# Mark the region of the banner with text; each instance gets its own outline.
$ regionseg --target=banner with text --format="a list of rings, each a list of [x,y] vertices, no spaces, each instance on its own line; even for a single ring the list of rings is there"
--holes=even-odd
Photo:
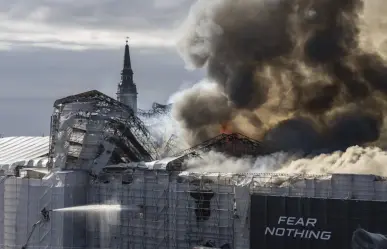
[[[363,201],[332,199],[325,199],[292,197],[270,196],[252,195],[251,199],[250,224],[250,249],[300,249],[304,248],[323,249],[338,249],[387,248],[387,238],[383,236],[387,234],[387,202],[373,201]]]

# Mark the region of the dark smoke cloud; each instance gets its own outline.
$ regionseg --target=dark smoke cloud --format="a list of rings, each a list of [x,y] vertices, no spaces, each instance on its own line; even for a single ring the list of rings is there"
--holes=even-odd
[[[198,143],[219,133],[220,124],[230,123],[233,130],[273,144],[280,150],[297,150],[310,151],[342,149],[354,145],[377,141],[381,134],[384,119],[387,88],[387,71],[386,62],[382,56],[360,44],[362,17],[364,2],[360,0],[228,0],[214,1],[204,0],[194,6],[184,27],[186,32],[179,44],[183,56],[196,67],[207,67],[208,79],[216,83],[217,87],[203,89],[199,87],[183,92],[174,107],[175,116],[182,124],[191,143]]]
[[[174,115],[178,115],[178,119],[187,130],[191,131],[190,136],[186,138],[187,142],[194,144],[198,141],[203,141],[210,137],[214,137],[218,134],[219,130],[218,128],[214,129],[214,124],[225,123],[233,118],[233,108],[231,108],[227,97],[221,90],[217,84],[205,83],[207,84],[200,84],[195,86],[182,96],[178,96],[175,101],[179,102],[179,111]]]

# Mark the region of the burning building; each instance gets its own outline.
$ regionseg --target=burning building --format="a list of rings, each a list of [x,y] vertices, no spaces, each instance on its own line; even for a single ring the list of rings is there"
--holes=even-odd
[[[373,175],[353,175],[349,174],[317,175],[252,174],[214,173],[195,172],[187,168],[186,160],[199,158],[210,151],[220,151],[235,156],[246,155],[257,156],[264,152],[262,144],[241,135],[233,134],[223,134],[193,148],[170,157],[152,161],[129,162],[139,149],[130,150],[129,143],[136,143],[121,132],[117,132],[123,141],[111,140],[110,135],[115,133],[106,128],[107,135],[102,136],[110,146],[106,146],[104,142],[89,144],[88,136],[101,133],[105,128],[97,132],[96,126],[92,123],[84,130],[83,143],[72,144],[68,135],[64,142],[56,142],[49,159],[54,159],[53,167],[44,174],[38,167],[18,167],[5,171],[0,185],[1,223],[0,238],[5,248],[53,247],[60,248],[208,248],[295,248],[338,246],[351,249],[352,235],[359,226],[372,232],[386,233],[384,214],[387,206],[386,179]],[[108,204],[96,210],[83,210],[82,205]],[[57,133],[68,130],[68,126],[61,125]],[[112,153],[95,149],[101,145]],[[119,207],[119,211],[109,208],[113,204]],[[150,153],[144,153],[142,157],[150,157]],[[108,165],[115,160],[122,163]],[[74,154],[77,147],[82,152]],[[70,209],[81,206],[77,211]],[[121,152],[124,143],[125,153]],[[59,159],[64,163],[58,166]]]
[[[193,27],[183,39],[181,47],[196,66],[207,66],[208,76],[213,83],[203,87],[197,86],[181,94],[172,107],[154,103],[151,112],[137,109],[137,91],[130,62],[129,47],[125,46],[124,66],[116,100],[94,90],[56,100],[52,117],[48,151],[35,154],[47,157],[47,163],[39,167],[26,159],[3,167],[0,186],[0,242],[4,248],[156,248],[165,249],[218,248],[227,249],[264,248],[268,249],[285,248],[384,248],[386,240],[387,183],[383,164],[375,174],[351,174],[335,173],[322,167],[325,174],[314,175],[300,167],[309,160],[320,163],[323,158],[336,166],[366,158],[370,164],[376,153],[387,157],[383,151],[370,149],[364,157],[355,151],[345,162],[343,154],[322,155],[298,158],[296,165],[288,158],[287,162],[292,174],[282,174],[285,162],[275,158],[274,153],[299,152],[316,154],[346,149],[353,145],[381,144],[384,134],[385,100],[384,89],[385,69],[383,57],[367,50],[360,43],[359,14],[365,3],[358,1],[310,1],[298,0],[282,1],[225,0],[211,2],[205,9],[193,8]],[[173,136],[163,142],[150,131],[149,118],[163,116],[171,111],[175,115],[191,148],[185,151],[172,146]],[[205,165],[225,167],[221,160],[207,161],[206,156],[217,152],[232,163],[220,173]],[[272,160],[275,170],[261,170]],[[262,173],[250,170],[257,164]],[[93,209],[81,207],[106,204]],[[246,167],[236,171],[242,162]]]
[[[97,91],[92,91],[57,100],[54,104],[54,113],[51,124],[51,142],[49,158],[53,168],[62,167],[71,169],[87,167],[88,169],[115,163],[120,163],[138,161],[147,161],[152,160],[156,149],[152,145],[152,139],[148,131],[140,119],[138,118],[130,107],[107,96]]]
[[[350,248],[352,236],[359,226],[372,232],[386,233],[384,215],[387,206],[386,179],[375,175],[334,174],[330,175],[297,175],[201,172],[189,168],[188,160],[204,157],[209,152],[219,152],[235,158],[249,156],[256,158],[272,152],[262,143],[237,133],[230,134],[226,132],[189,149],[164,158],[158,158],[154,149],[155,142],[143,124],[127,106],[96,91],[92,91],[60,99],[55,102],[51,125],[52,128],[47,167],[23,166],[4,168],[0,188],[0,214],[0,241],[4,248],[54,247],[59,248],[229,248],[325,247],[330,245]],[[83,210],[81,206],[106,204],[95,209]],[[361,243],[362,236],[356,236],[356,243]],[[71,207],[81,207],[73,211]],[[119,208],[110,209],[112,205]]]

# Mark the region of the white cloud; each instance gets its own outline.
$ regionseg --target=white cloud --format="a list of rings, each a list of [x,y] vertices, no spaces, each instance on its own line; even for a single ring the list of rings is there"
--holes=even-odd
[[[153,0],[153,4],[155,8],[165,9],[169,9],[173,8],[178,7],[186,2],[186,0]]]
[[[130,31],[126,32],[122,31],[97,29],[84,29],[73,27],[62,27],[58,28],[47,24],[8,20],[0,16],[0,40],[9,45],[24,45],[29,44],[33,46],[46,46],[54,48],[73,48],[77,49],[98,48],[111,48],[123,45],[124,37],[130,36],[130,46],[147,47],[171,47],[175,46],[175,35],[173,31],[166,31],[156,30],[140,32],[141,31]]]
[[[8,49],[29,46],[47,47],[61,49],[73,49],[77,50],[90,49],[106,49],[115,48],[122,45],[125,37],[129,36],[131,46],[140,47],[175,47],[177,35],[176,28],[187,13],[191,4],[195,0],[133,0],[129,1],[107,0],[84,0],[80,1],[64,0],[4,0],[0,6],[0,49]]]
[[[203,77],[202,72],[188,72],[184,70],[184,62],[174,50],[175,38],[177,33],[176,29],[182,22],[189,10],[190,6],[195,0],[37,0],[0,0],[0,89],[0,117],[1,121],[0,132],[6,135],[37,135],[48,133],[53,101],[57,98],[93,89],[99,90],[114,98],[122,67],[125,36],[130,36],[131,54],[134,77],[139,93],[139,108],[148,108],[154,101],[165,103],[170,95],[184,82],[194,83]]]

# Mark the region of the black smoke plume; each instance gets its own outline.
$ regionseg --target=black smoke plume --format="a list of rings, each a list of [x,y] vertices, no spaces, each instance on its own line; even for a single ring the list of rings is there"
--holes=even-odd
[[[383,130],[387,92],[387,63],[380,54],[361,45],[361,35],[362,15],[365,3],[360,0],[227,0],[215,1],[205,0],[194,6],[186,23],[184,35],[179,44],[180,52],[197,68],[206,67],[209,81],[214,82],[215,86],[203,88],[197,87],[183,92],[174,105],[174,114],[185,129],[190,143],[196,144],[219,133],[220,125],[226,123],[231,125],[233,131],[274,144],[280,150],[328,151],[343,149],[353,145],[358,145],[378,141]]]

